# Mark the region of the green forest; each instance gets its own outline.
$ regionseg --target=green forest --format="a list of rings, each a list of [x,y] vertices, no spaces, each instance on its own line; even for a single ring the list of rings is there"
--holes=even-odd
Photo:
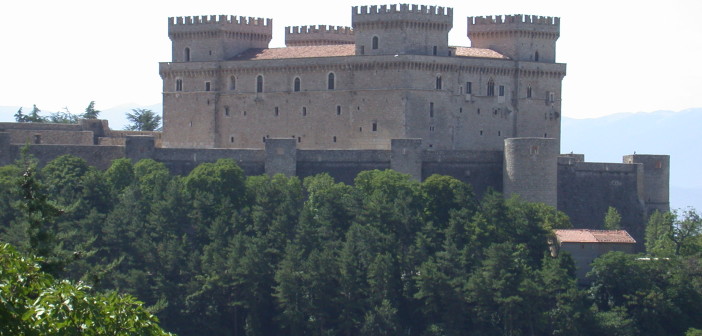
[[[478,197],[470,186],[452,177],[434,175],[421,182],[391,170],[360,172],[352,185],[338,183],[325,174],[304,178],[277,176],[246,176],[233,159],[200,164],[186,176],[172,175],[163,164],[152,160],[117,159],[104,171],[88,166],[84,160],[68,155],[40,164],[28,156],[0,171],[0,335],[32,334],[147,335],[321,335],[702,335],[702,271],[700,218],[694,209],[653,215],[646,230],[646,256],[610,252],[594,261],[590,287],[577,287],[573,262],[567,254],[551,257],[548,244],[553,229],[571,227],[568,217],[550,206],[509,199],[492,190]]]

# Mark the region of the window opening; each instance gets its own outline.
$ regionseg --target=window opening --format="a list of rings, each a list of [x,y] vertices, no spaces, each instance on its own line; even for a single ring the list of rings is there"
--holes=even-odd
[[[205,82],[205,91],[210,91],[211,89],[211,82],[207,81],[209,82]]]
[[[430,118],[433,118],[434,116],[434,103],[432,102],[430,102],[430,108],[429,110],[430,114]]]
[[[466,94],[471,94],[472,92],[472,82],[466,82]]]
[[[433,55],[437,55],[438,51],[438,50],[437,46],[433,46]]]
[[[329,73],[328,76],[328,90],[334,90],[335,88],[335,77],[334,73]]]
[[[494,96],[495,94],[494,86],[495,86],[494,80],[490,79],[488,82],[487,89],[487,96]]]
[[[263,92],[264,83],[264,79],[262,75],[258,75],[256,81],[256,92],[259,93]]]
[[[301,143],[301,137],[297,137],[297,142],[300,143]]]
[[[341,114],[341,107],[342,106],[338,105],[336,107],[336,114],[339,115]]]
[[[374,50],[378,49],[379,42],[379,38],[376,36],[375,35],[372,39],[372,49]]]
[[[275,107],[274,109],[274,113],[276,117],[279,116],[279,107]]]
[[[373,122],[372,125],[372,131],[375,132],[377,131],[377,122]]]
[[[333,136],[333,142],[336,143],[337,141],[337,137],[335,136]]]
[[[303,107],[302,110],[302,116],[306,116],[307,115],[307,111],[306,107]]]
[[[294,80],[294,92],[299,92],[301,89],[301,81],[299,77],[296,77]]]
[[[504,96],[505,94],[505,89],[504,85],[500,85],[499,88],[499,96]]]
[[[234,143],[234,137],[232,137],[234,136],[230,137],[230,143]]]
[[[536,50],[534,58],[537,63],[539,60],[539,52],[537,51]]]
[[[531,98],[532,96],[532,88],[529,86],[527,89],[527,98]]]
[[[227,106],[225,106],[224,109],[225,116],[228,116],[226,117],[230,116],[230,108]]]
[[[186,62],[190,62],[190,48],[185,48],[184,53],[184,61]]]
[[[436,79],[436,90],[441,90],[442,88],[442,78],[441,76],[437,76]]]
[[[177,79],[176,82],[176,91],[182,91],[183,89],[183,83],[182,79]]]
[[[360,46],[360,54],[363,55],[365,54],[365,48],[362,44],[362,46]]]
[[[235,90],[236,88],[236,77],[234,76],[230,76],[229,87],[230,90]]]

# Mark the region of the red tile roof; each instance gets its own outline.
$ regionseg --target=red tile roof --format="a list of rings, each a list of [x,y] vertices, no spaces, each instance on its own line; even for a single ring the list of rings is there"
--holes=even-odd
[[[301,46],[286,47],[282,48],[254,49],[249,49],[231,60],[262,60],[277,59],[300,58],[328,57],[343,56],[351,56],[355,55],[355,45],[351,44],[346,44],[342,45]],[[459,47],[455,47],[455,56],[462,57],[475,57],[484,58],[507,59],[507,57],[490,49]]]
[[[509,58],[493,50],[489,49],[479,48],[459,47],[455,47],[455,56],[471,57],[488,58],[505,59]]]
[[[633,244],[637,242],[630,236],[626,230],[600,230],[578,229],[560,229],[558,230],[553,230],[559,243],[569,242],[570,243],[628,243]]]

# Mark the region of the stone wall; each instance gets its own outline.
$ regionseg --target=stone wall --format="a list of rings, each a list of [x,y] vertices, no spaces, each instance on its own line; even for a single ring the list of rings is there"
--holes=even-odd
[[[622,217],[621,223],[623,229],[627,230],[636,241],[640,248],[644,242],[645,224],[647,219],[645,205],[639,197],[643,172],[643,166],[638,164],[592,163],[561,159],[558,166],[558,209],[568,214],[574,227],[578,228],[603,229],[605,215],[610,206],[615,207]]]

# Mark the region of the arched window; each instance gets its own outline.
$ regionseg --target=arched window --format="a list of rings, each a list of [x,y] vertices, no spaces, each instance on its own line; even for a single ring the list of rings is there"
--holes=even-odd
[[[185,48],[184,53],[184,60],[185,62],[189,62],[191,57],[190,56],[190,48]]]
[[[335,88],[335,77],[334,73],[329,73],[328,76],[328,90],[334,90]]]
[[[539,53],[537,50],[535,53],[534,59],[537,63],[539,60]]]
[[[372,49],[374,50],[378,49],[379,40],[377,36],[374,36],[372,39]]]
[[[296,77],[294,80],[294,92],[300,92],[301,88],[301,81],[299,77]]]
[[[264,83],[264,79],[262,75],[258,75],[257,77],[256,84],[256,92],[259,93],[263,92]]]
[[[235,90],[236,88],[236,77],[234,76],[230,76],[229,87],[230,90]]]
[[[182,79],[176,79],[176,91],[182,91],[183,89],[183,83]]]
[[[493,79],[491,79],[488,81],[487,90],[487,96],[494,96],[495,94],[495,84]]]
[[[439,74],[437,77],[436,75],[436,90],[441,90],[442,88],[442,78]]]
[[[527,89],[527,98],[532,98],[532,88],[530,85]]]

